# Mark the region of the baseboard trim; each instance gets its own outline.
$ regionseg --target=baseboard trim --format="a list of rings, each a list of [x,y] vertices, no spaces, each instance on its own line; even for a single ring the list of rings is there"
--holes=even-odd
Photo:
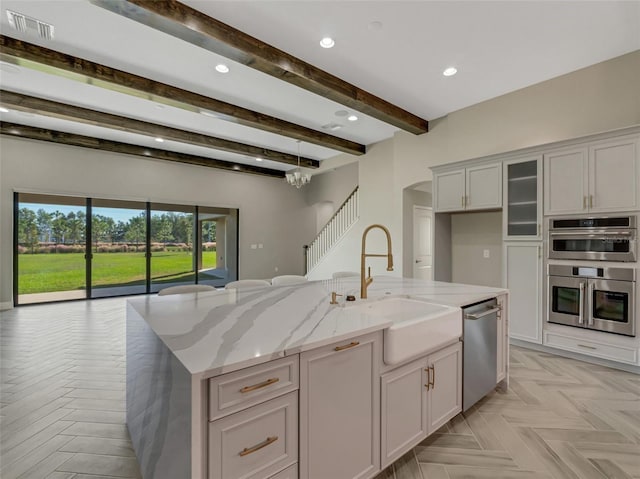
[[[13,303],[12,301],[9,301],[5,302],[0,302],[0,311],[9,310],[9,309],[13,309]]]
[[[640,374],[640,366],[617,362],[590,356],[574,352],[529,342],[511,338],[509,342],[512,345],[553,354],[560,356],[578,360],[593,364],[604,366],[637,374]]]

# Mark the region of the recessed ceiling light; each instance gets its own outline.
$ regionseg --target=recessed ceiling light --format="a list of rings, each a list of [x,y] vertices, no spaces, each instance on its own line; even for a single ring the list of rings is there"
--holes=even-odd
[[[0,112],[4,113],[8,113],[10,111],[6,108],[2,107],[0,107]]]
[[[457,73],[457,69],[454,67],[448,67],[443,71],[443,75],[446,76],[452,76],[456,74]]]
[[[347,117],[348,121],[349,121],[353,122],[358,120],[358,116],[354,115],[351,115]]]
[[[255,160],[259,162],[262,162],[263,160],[262,158],[256,157]]]
[[[223,64],[219,64],[214,68],[220,73],[227,73],[229,72],[229,68],[227,65]]]
[[[332,48],[335,44],[335,42],[333,38],[329,37],[325,37],[321,39],[320,43],[321,47],[328,49],[328,48]]]
[[[164,139],[160,137],[156,137],[155,140],[155,141],[160,143],[164,142]]]

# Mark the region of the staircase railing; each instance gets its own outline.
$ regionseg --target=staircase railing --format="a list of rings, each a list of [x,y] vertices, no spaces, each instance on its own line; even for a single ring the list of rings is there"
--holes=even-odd
[[[358,188],[357,186],[346,200],[338,209],[306,249],[306,272],[311,271],[320,261],[324,256],[353,225],[359,219]]]

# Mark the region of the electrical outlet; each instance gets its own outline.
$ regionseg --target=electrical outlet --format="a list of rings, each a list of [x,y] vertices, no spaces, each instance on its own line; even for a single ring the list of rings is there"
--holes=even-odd
[[[486,249],[484,250],[483,251],[483,257],[486,258],[490,258],[490,250]]]

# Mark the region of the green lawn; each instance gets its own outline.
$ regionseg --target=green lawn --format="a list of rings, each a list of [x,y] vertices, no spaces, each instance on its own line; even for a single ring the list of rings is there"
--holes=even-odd
[[[84,289],[85,285],[85,268],[84,253],[65,253],[63,254],[22,254],[18,256],[19,294],[26,294]],[[94,253],[92,264],[92,287],[101,287],[144,284],[145,278],[145,260],[144,253]],[[191,252],[152,252],[151,273],[153,283],[193,282],[192,257]],[[202,252],[204,265],[208,268],[215,268],[216,260],[216,251]]]

